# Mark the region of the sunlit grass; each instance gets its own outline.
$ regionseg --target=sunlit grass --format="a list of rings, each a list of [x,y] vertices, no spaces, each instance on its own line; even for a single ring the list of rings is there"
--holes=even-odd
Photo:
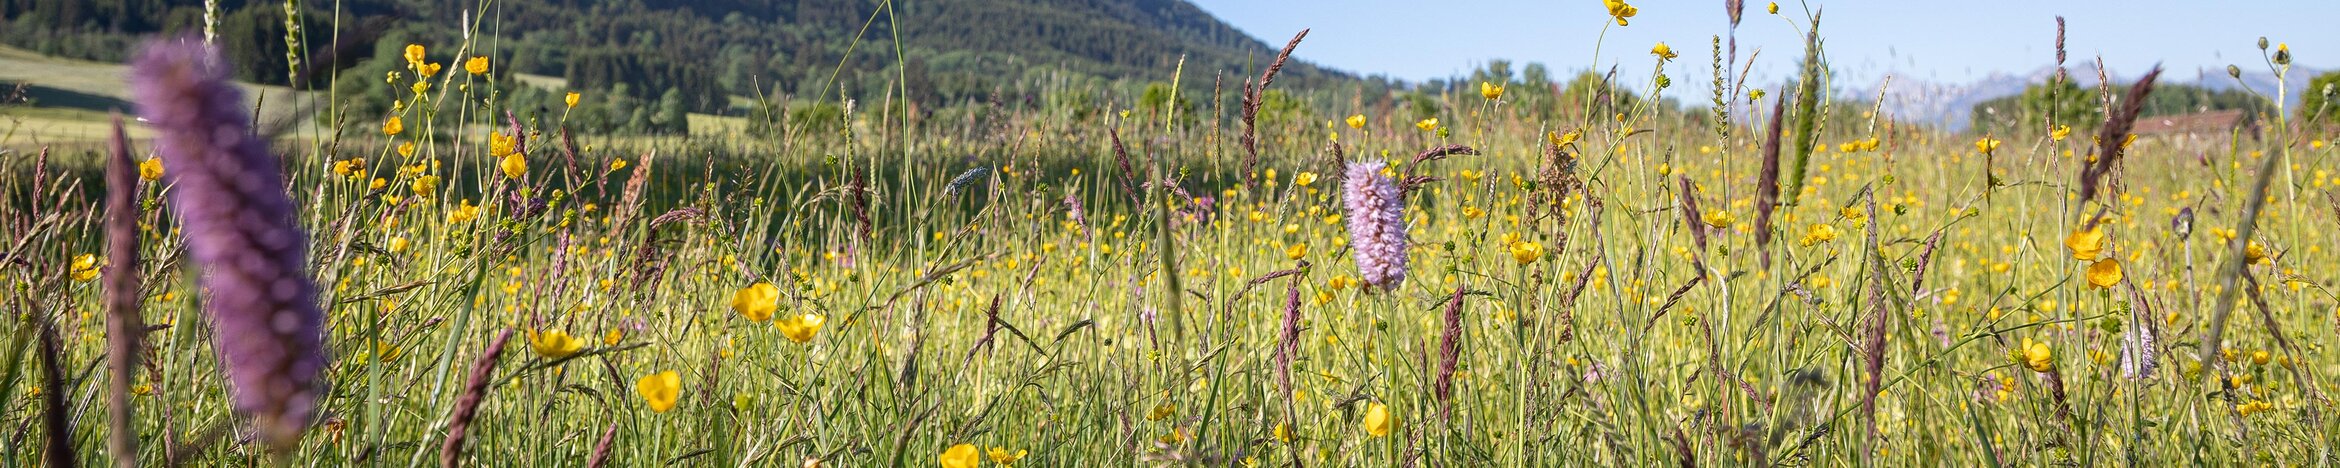
[[[1519,105],[1537,86],[1487,84],[1446,96],[1436,121],[1349,106],[1260,124],[1262,165],[1244,175],[1235,108],[1184,126],[1114,104],[1084,121],[1052,110],[973,110],[966,118],[908,118],[863,101],[836,126],[692,114],[690,138],[581,135],[574,149],[561,141],[561,110],[513,125],[483,96],[507,86],[427,52],[398,79],[399,132],[385,131],[386,115],[351,116],[336,138],[292,138],[290,181],[327,303],[332,394],[294,458],[319,466],[410,465],[436,460],[471,364],[497,333],[513,332],[460,457],[477,466],[580,466],[606,446],[611,466],[1020,465],[1470,466],[1723,464],[2312,464],[2327,459],[2333,425],[2322,412],[2340,362],[2325,347],[2340,318],[2329,269],[2338,189],[2325,136],[2278,133],[2228,140],[2138,139],[2095,202],[2077,199],[2094,129],[2026,135],[1961,135],[1896,123],[1872,112],[1826,114],[1803,177],[1764,227],[1757,209],[1769,102],[1733,96],[1727,137],[1707,111],[1642,106],[1599,115],[1561,98],[1565,118],[1541,121]],[[146,321],[158,325],[134,401],[143,459],[245,465],[268,461],[261,448],[215,432],[236,426],[161,181],[141,181]],[[103,213],[91,192],[11,182],[0,221],[14,331],[52,320],[65,333],[68,370],[104,365],[103,288],[73,258],[98,252]],[[1405,197],[1407,277],[1386,290],[1359,282],[1336,155],[1393,165],[1386,174],[1436,177]],[[65,391],[79,412],[102,404],[102,373],[67,373],[67,389],[10,371],[8,418],[37,428],[39,393]],[[2220,356],[2200,356],[2222,265],[2239,260],[2256,282],[2230,320]],[[2250,240],[2234,236],[2265,158],[2287,158]],[[74,422],[84,461],[105,458],[103,417]],[[36,462],[43,446],[31,436],[4,439],[9,461]],[[1451,143],[1481,152],[1416,164],[1415,153]],[[2153,366],[2123,356],[2126,340],[2149,335]],[[756,125],[789,125],[785,139],[743,136]],[[1297,306],[1296,336],[1286,344],[1287,299]],[[1118,165],[1108,128],[1129,143]],[[32,173],[13,157],[0,172]]]

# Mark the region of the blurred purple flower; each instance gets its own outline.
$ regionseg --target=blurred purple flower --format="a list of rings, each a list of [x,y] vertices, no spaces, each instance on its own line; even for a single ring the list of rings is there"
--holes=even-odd
[[[1356,259],[1362,280],[1366,283],[1386,289],[1394,289],[1406,276],[1408,236],[1403,213],[1404,206],[1399,189],[1391,178],[1381,174],[1385,164],[1376,160],[1348,165],[1343,183],[1346,224],[1351,237],[1352,256]]]
[[[230,65],[214,50],[195,40],[167,39],[148,43],[132,62],[127,83],[141,115],[156,132],[155,145],[170,171],[171,199],[207,296],[204,306],[213,325],[216,347],[238,411],[251,417],[261,439],[281,449],[293,446],[314,417],[326,386],[320,375],[327,362],[321,345],[324,333],[316,288],[306,271],[307,237],[296,225],[294,206],[285,189],[279,159],[269,154],[267,144],[252,134],[241,94],[229,81]]]

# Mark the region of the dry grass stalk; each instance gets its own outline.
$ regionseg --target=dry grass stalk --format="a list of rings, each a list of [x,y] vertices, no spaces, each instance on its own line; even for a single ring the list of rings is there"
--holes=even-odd
[[[2153,89],[2155,81],[2162,70],[2157,65],[2129,88],[2128,92],[2121,100],[2117,109],[2111,110],[2109,117],[2103,125],[2098,135],[2097,157],[2089,161],[2082,171],[2078,206],[2085,206],[2098,195],[2104,178],[2120,161],[2126,151],[2133,126],[2142,110],[2144,102]]]
[[[1276,58],[1264,72],[1255,87],[1247,80],[1243,87],[1240,117],[1244,124],[1244,132],[1239,138],[1239,142],[1246,152],[1243,168],[1243,182],[1246,189],[1255,189],[1257,185],[1256,169],[1258,160],[1256,121],[1258,112],[1264,103],[1264,93],[1275,77],[1286,64],[1294,50],[1309,32],[1307,28],[1299,32],[1285,45]]]
[[[1758,175],[1757,188],[1755,238],[1758,247],[1761,268],[1768,269],[1771,262],[1771,253],[1766,247],[1772,239],[1772,214],[1776,210],[1780,194],[1780,143],[1786,101],[1783,97],[1775,100],[1771,118],[1767,126],[1762,149],[1762,163]]]
[[[1120,187],[1125,194],[1135,203],[1139,203],[1140,199],[1137,192],[1136,173],[1120,136],[1117,128],[1108,128],[1109,135],[1115,159],[1115,163],[1121,174]]]
[[[613,422],[603,433],[587,462],[587,468],[602,468],[606,466],[612,451],[618,426]]]
[[[142,339],[146,328],[141,317],[142,287],[139,276],[140,260],[138,217],[138,173],[119,115],[114,117],[112,149],[107,165],[106,240],[110,265],[102,271],[106,295],[108,357],[110,368],[108,449],[117,466],[133,468],[139,463],[135,416],[130,393],[139,366]]]
[[[1866,429],[1863,434],[1865,446],[1873,447],[1877,436],[1876,425],[1875,404],[1882,382],[1882,372],[1888,315],[1884,284],[1890,276],[1878,238],[1879,225],[1874,192],[1864,188],[1867,218],[1874,221],[1867,223],[1865,253],[1870,258],[1868,286],[1869,306],[1874,312],[1868,319],[1867,336],[1862,350],[1865,363],[1864,371],[1867,377],[1863,391],[1861,405]]]
[[[442,447],[440,460],[443,467],[453,467],[458,466],[469,429],[477,414],[477,409],[487,395],[488,388],[491,383],[498,358],[513,333],[508,327],[499,333],[480,356],[476,359],[469,380],[450,417],[448,434]]]
[[[72,387],[66,382],[62,365],[63,358],[54,319],[46,314],[36,312],[33,326],[39,327],[39,361],[41,365],[40,387],[47,390],[38,395],[42,409],[42,426],[44,430],[44,446],[41,450],[48,466],[60,468],[79,466],[77,450],[72,433],[72,415],[65,397]]]

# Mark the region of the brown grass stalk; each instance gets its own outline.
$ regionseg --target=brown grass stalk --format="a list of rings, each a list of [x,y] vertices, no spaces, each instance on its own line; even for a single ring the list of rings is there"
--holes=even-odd
[[[441,451],[440,461],[443,467],[458,467],[464,444],[468,437],[468,429],[475,420],[478,407],[483,401],[492,382],[497,360],[513,333],[510,328],[501,331],[491,342],[484,352],[476,359],[467,385],[464,392],[457,401],[453,412],[449,418],[449,429]]]
[[[1869,258],[1868,303],[1873,312],[1869,320],[1866,341],[1863,345],[1864,369],[1867,376],[1861,396],[1861,404],[1865,426],[1864,437],[1864,453],[1874,449],[1877,436],[1875,406],[1882,382],[1882,369],[1884,357],[1887,321],[1888,315],[1884,284],[1889,278],[1887,266],[1879,243],[1878,232],[1880,224],[1873,191],[1863,189],[1868,221],[1866,228],[1866,254]]]
[[[79,466],[76,446],[72,432],[72,416],[64,395],[70,390],[61,367],[63,358],[53,317],[41,312],[33,312],[39,331],[39,360],[41,365],[40,400],[43,409],[41,417],[44,434],[43,458],[50,467],[63,468]]]
[[[145,329],[140,313],[142,295],[138,219],[138,173],[120,115],[113,117],[112,153],[107,163],[107,194],[105,227],[109,264],[102,272],[106,298],[108,355],[110,363],[108,450],[118,467],[135,468],[139,461],[135,417],[130,392],[139,367],[141,342]]]
[[[1135,203],[1142,203],[1136,189],[1138,184],[1136,182],[1137,174],[1134,170],[1124,144],[1118,133],[1118,128],[1108,128],[1109,134],[1115,159],[1115,163],[1121,174],[1120,183],[1123,192]]]
[[[1776,99],[1771,118],[1764,136],[1761,168],[1758,173],[1756,208],[1758,212],[1755,229],[1755,237],[1758,248],[1761,267],[1768,269],[1771,263],[1771,253],[1766,247],[1772,239],[1772,215],[1779,201],[1780,155],[1781,134],[1786,100],[1784,96]]]
[[[1685,228],[1691,232],[1698,253],[1701,257],[1708,244],[1707,233],[1704,226],[1699,218],[1700,212],[1697,198],[1693,192],[1694,184],[1687,175],[1679,176],[1679,185],[1678,198]],[[1700,269],[1704,270],[1703,261],[1699,259]]]
[[[1435,396],[1441,404],[1440,412],[1442,420],[1450,415],[1453,377],[1459,358],[1459,342],[1462,338],[1461,314],[1466,292],[1465,288],[1458,286],[1447,301],[1444,317],[1444,328],[1441,338],[1440,359],[1433,388]]]
[[[617,423],[611,423],[600,438],[586,464],[587,468],[602,468],[606,466],[612,451],[618,427]]]
[[[1275,59],[1263,73],[1255,87],[1247,80],[1243,87],[1240,117],[1244,124],[1244,131],[1239,138],[1239,142],[1246,152],[1243,168],[1243,182],[1246,190],[1257,189],[1256,170],[1259,155],[1257,144],[1256,119],[1259,111],[1264,102],[1264,93],[1275,77],[1286,64],[1297,46],[1310,31],[1304,28],[1294,36],[1281,50]]]
[[[1437,177],[1417,175],[1421,165],[1430,162],[1444,160],[1453,155],[1477,155],[1482,154],[1470,146],[1458,144],[1449,144],[1428,148],[1416,154],[1405,167],[1405,175],[1401,177],[1398,184],[1400,189],[1401,198],[1412,193],[1428,183],[1443,180]]]
[[[2098,195],[2104,177],[2119,163],[2127,148],[2127,141],[2138,116],[2162,69],[2156,66],[2137,81],[2119,103],[2119,107],[2112,110],[2099,132],[2097,157],[2087,163],[2082,172],[2078,206],[2085,206]]]

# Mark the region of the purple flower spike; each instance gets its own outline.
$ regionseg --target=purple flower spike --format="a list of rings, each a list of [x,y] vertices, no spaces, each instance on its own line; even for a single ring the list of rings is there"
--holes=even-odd
[[[204,306],[214,328],[215,344],[238,411],[252,418],[260,438],[280,450],[293,447],[313,418],[325,389],[320,375],[327,362],[321,346],[324,334],[316,287],[306,271],[307,236],[296,224],[296,210],[286,191],[279,159],[269,154],[267,144],[252,134],[241,94],[229,81],[229,66],[217,52],[195,40],[169,39],[148,43],[132,62],[128,83],[140,113],[156,132],[155,145],[169,170],[171,199],[207,295]]]
[[[1403,211],[1404,205],[1399,188],[1391,178],[1382,174],[1384,163],[1377,161],[1367,161],[1348,165],[1343,185],[1347,228],[1351,236],[1352,254],[1358,265],[1361,278],[1365,283],[1385,289],[1394,289],[1406,277],[1408,236]]]

